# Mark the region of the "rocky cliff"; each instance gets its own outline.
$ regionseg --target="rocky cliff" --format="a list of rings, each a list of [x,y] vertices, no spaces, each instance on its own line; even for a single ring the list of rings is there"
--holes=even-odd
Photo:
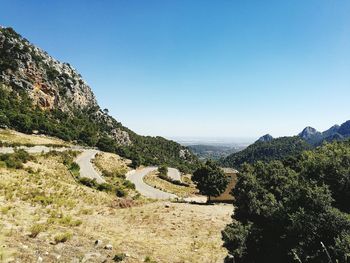
[[[146,137],[140,136],[122,125],[106,112],[101,110],[91,89],[78,72],[69,64],[58,61],[41,49],[33,45],[11,28],[0,27],[0,125],[17,129],[29,133],[35,130],[69,140],[75,141],[117,153],[134,160],[136,164],[158,164],[163,163],[184,168],[196,163],[197,159],[187,149],[172,141],[159,137]]]
[[[67,63],[62,63],[58,61],[39,48],[33,45],[10,28],[0,28],[0,54],[1,58],[0,65],[0,81],[11,86],[16,86],[26,91],[33,100],[34,103],[45,109],[61,108],[64,111],[69,111],[72,107],[81,108],[97,106],[97,102],[93,93],[90,88],[73,67]]]

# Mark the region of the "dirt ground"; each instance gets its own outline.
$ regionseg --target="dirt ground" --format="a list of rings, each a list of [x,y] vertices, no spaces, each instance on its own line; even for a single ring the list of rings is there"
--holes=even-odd
[[[31,135],[25,134],[12,130],[4,129],[0,129],[0,141],[5,142],[17,144],[21,144],[42,145],[52,145],[63,146],[67,146],[70,145],[66,142],[57,138],[44,135]]]

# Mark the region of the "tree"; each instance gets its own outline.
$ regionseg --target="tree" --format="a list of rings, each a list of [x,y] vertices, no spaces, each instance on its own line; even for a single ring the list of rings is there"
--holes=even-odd
[[[235,199],[235,212],[233,216],[234,221],[226,227],[222,234],[225,246],[238,263],[250,263],[267,262],[271,263],[288,262],[297,262],[312,263],[326,263],[330,262],[324,248],[319,242],[323,242],[331,258],[340,263],[348,263],[348,256],[350,252],[350,220],[349,215],[333,207],[333,200],[331,190],[322,182],[318,183],[312,178],[303,177],[299,172],[285,166],[281,161],[274,161],[269,163],[258,162],[252,165],[244,165],[233,192]],[[318,166],[318,164],[309,162],[309,166]]]
[[[205,165],[203,165],[193,173],[192,180],[196,183],[199,190],[201,194],[208,196],[208,201],[210,202],[210,196],[216,197],[223,193],[227,187],[229,180],[227,176],[224,173],[215,163],[211,161],[207,161]]]
[[[158,169],[159,175],[163,176],[167,176],[168,172],[168,169],[166,165],[161,165]]]

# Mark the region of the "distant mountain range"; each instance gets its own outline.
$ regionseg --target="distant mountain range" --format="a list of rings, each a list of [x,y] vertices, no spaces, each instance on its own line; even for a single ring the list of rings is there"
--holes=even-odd
[[[253,163],[257,161],[265,161],[280,160],[299,155],[302,151],[314,148],[326,142],[331,142],[337,140],[344,140],[350,137],[350,120],[340,125],[335,125],[329,128],[328,130],[321,132],[312,127],[305,127],[297,136],[274,138],[271,135],[267,134],[261,137],[254,143],[250,145],[242,151],[234,153],[220,160],[220,164],[223,166],[239,169],[243,163]]]
[[[335,125],[328,129],[328,130],[321,132],[317,131],[315,128],[311,127],[307,127],[300,133],[297,135],[309,143],[315,146],[322,144],[325,140],[329,142],[335,140],[340,140],[345,139],[350,137],[350,120],[349,120],[340,125]]]

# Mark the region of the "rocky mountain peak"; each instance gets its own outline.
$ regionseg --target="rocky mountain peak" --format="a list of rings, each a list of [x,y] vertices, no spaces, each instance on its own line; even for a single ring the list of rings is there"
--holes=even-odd
[[[305,128],[304,128],[302,132],[301,133],[300,132],[298,136],[302,138],[307,140],[308,139],[309,139],[314,136],[320,134],[320,132],[319,132],[314,128],[309,126]]]
[[[77,71],[69,63],[62,63],[55,59],[39,48],[33,45],[27,40],[10,28],[0,27],[0,81],[16,89],[24,90],[32,98],[34,103],[44,109],[51,109],[58,108],[64,111],[70,111],[74,109],[79,109],[97,107],[98,105],[94,95],[90,88]]]
[[[261,137],[256,141],[260,142],[268,142],[273,140],[274,138],[269,134],[267,134]]]

